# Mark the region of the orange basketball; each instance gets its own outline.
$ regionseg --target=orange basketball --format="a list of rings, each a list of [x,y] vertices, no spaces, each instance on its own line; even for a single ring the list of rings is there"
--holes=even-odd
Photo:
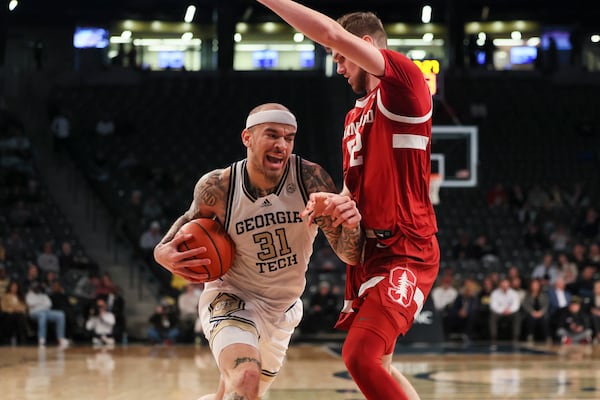
[[[211,260],[211,263],[197,268],[189,268],[191,271],[209,275],[205,282],[216,280],[225,274],[231,266],[235,255],[235,246],[231,238],[227,233],[222,225],[216,220],[208,218],[199,218],[188,222],[180,228],[179,233],[188,233],[193,235],[193,237],[179,245],[179,250],[183,251],[205,246],[208,251],[196,257],[202,259],[207,258]]]

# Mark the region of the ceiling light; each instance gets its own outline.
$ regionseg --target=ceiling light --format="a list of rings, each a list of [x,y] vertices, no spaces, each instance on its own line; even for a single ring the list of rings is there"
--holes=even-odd
[[[234,40],[236,43],[240,43],[242,40],[242,34],[238,32],[234,34]]]
[[[422,38],[425,42],[430,42],[432,41],[434,37],[433,33],[425,33]]]
[[[192,22],[193,19],[195,15],[196,9],[197,8],[193,5],[189,5],[191,6],[188,6],[184,17],[184,21],[188,23]]]
[[[265,22],[263,26],[264,31],[268,33],[273,33],[276,29],[276,24],[272,22]]]
[[[432,11],[432,7],[428,5],[427,5],[422,8],[422,14],[421,19],[423,23],[427,23],[431,22]]]
[[[305,37],[304,38],[304,34],[298,32],[294,34],[293,38],[294,42],[299,43],[303,42]]]
[[[18,5],[18,0],[11,0],[8,5],[9,11],[13,11]]]

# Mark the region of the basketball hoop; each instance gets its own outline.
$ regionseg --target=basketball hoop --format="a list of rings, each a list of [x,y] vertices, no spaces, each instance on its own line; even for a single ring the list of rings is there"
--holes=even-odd
[[[430,199],[433,205],[437,205],[440,203],[439,190],[443,181],[443,176],[440,174],[436,173],[432,173],[430,177],[430,189],[429,191]]]

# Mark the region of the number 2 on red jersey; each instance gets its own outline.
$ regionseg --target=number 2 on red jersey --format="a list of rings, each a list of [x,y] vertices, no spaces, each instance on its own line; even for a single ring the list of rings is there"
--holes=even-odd
[[[359,154],[362,149],[362,138],[360,133],[356,133],[353,140],[348,140],[347,143],[348,150],[350,159],[349,164],[350,167],[361,165],[363,164],[363,155]]]

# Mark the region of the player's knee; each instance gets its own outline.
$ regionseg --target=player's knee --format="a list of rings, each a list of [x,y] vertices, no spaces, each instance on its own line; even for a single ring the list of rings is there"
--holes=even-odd
[[[231,379],[228,392],[235,393],[242,395],[246,398],[251,399],[258,399],[260,376],[260,372],[257,367],[248,366],[235,373],[231,376]]]
[[[372,361],[373,354],[370,354],[367,350],[365,352],[366,346],[360,344],[352,341],[347,341],[344,345],[342,351],[342,357],[345,364],[347,368],[352,375],[356,372],[361,371],[359,370]]]

